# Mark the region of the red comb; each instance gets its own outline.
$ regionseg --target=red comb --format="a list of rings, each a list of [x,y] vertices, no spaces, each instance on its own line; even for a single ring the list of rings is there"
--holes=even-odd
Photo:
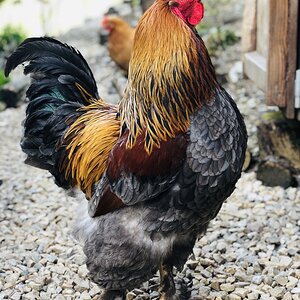
[[[105,15],[103,19],[101,25],[103,25],[101,26],[105,28],[107,25],[108,19],[109,19],[108,15]]]
[[[190,17],[189,16],[188,21],[191,25],[195,26],[200,23],[204,16],[204,6],[202,2],[197,2]]]

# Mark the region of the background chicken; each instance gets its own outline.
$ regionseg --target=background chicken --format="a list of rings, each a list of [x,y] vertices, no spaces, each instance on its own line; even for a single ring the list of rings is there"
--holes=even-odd
[[[226,198],[231,194],[240,175],[244,159],[247,137],[244,122],[234,102],[216,81],[215,73],[204,44],[194,28],[203,18],[203,5],[196,0],[157,0],[141,19],[136,30],[128,81],[125,93],[118,106],[109,105],[100,99],[92,72],[79,52],[70,47],[50,38],[31,38],[23,42],[7,61],[6,74],[23,62],[30,61],[23,72],[33,74],[33,80],[27,94],[30,101],[26,114],[24,137],[21,144],[30,164],[50,171],[54,176],[57,184],[67,189],[77,185],[89,200],[89,212],[77,226],[76,233],[83,245],[91,278],[105,289],[102,299],[115,299],[123,296],[126,289],[132,289],[148,279],[159,269],[161,277],[161,299],[175,299],[175,289],[172,271],[174,266],[181,269],[192,250],[197,236],[204,234],[209,223],[217,214]]]
[[[108,36],[107,47],[111,58],[119,67],[128,72],[129,64],[130,59],[133,45],[134,34],[135,30],[124,20],[121,17],[113,15],[106,15],[102,23],[103,28],[105,28],[108,32]]]

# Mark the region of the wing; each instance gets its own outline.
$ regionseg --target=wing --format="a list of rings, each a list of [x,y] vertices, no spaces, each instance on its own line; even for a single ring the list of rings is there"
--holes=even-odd
[[[160,232],[158,231],[170,232],[175,229],[183,232],[189,230],[194,226],[198,226],[200,232],[204,232],[210,220],[216,216],[220,209],[225,199],[233,192],[236,183],[240,176],[245,154],[247,139],[246,129],[242,117],[238,111],[234,102],[226,92],[222,90],[218,90],[215,95],[208,104],[204,104],[201,109],[195,112],[191,119],[190,132],[190,138],[186,153],[186,159],[177,177],[173,188],[169,189],[164,198],[168,200],[168,207],[162,215],[157,204],[151,211],[151,214],[147,216],[147,221],[151,220],[148,230],[151,232]]]
[[[191,121],[191,128],[190,143],[187,150],[187,162],[189,167],[196,177],[196,184],[194,206],[199,211],[209,211],[210,208],[215,215],[225,199],[233,192],[235,185],[241,174],[243,164],[245,157],[245,153],[247,142],[247,135],[245,125],[242,117],[237,108],[235,103],[225,91],[220,89],[210,103],[205,105],[195,113]]]
[[[126,144],[128,133],[125,133],[117,142],[110,155],[106,173],[98,183],[95,188],[94,195],[89,205],[89,211],[91,216],[96,216],[101,215],[123,206],[131,205],[155,198],[173,186],[178,173],[186,158],[187,138],[186,134],[180,133],[174,138],[161,143],[160,147],[153,150],[149,157],[144,148],[144,136],[142,135],[138,138],[136,143],[133,148],[127,150]]]

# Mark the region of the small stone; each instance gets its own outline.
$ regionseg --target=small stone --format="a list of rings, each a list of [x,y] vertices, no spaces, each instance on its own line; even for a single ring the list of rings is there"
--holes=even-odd
[[[52,263],[57,263],[58,259],[59,258],[55,255],[50,254],[47,256],[47,260]]]
[[[212,277],[212,273],[206,270],[204,270],[200,273],[204,276],[203,277],[207,278],[211,278]]]
[[[64,282],[61,287],[64,289],[72,289],[73,287],[73,282]]]
[[[37,282],[30,282],[28,283],[28,287],[29,287],[33,290],[37,291],[41,291],[44,285],[41,281],[41,283]]]
[[[291,265],[293,262],[292,258],[291,258],[287,256],[282,256],[280,259],[280,265],[281,265],[286,268],[290,266],[291,266]]]
[[[66,267],[62,264],[59,264],[51,267],[52,272],[56,273],[60,275],[62,275],[67,271]]]
[[[233,292],[235,290],[235,286],[231,284],[227,284],[228,283],[224,284],[221,284],[220,286],[220,290],[228,292]]]
[[[223,242],[219,242],[217,245],[217,250],[221,252],[222,253],[226,252],[227,247],[227,243]]]
[[[194,270],[198,265],[198,261],[192,260],[188,260],[186,264],[190,269]]]
[[[76,285],[74,286],[76,287],[74,287],[77,291],[82,292],[89,289],[89,282],[85,280],[80,279],[76,279],[78,280],[75,280]]]
[[[280,286],[276,287],[270,290],[271,295],[277,299],[282,299],[283,295],[284,297],[285,289],[282,287],[278,287]]]
[[[214,290],[219,291],[220,291],[220,283],[218,281],[214,280],[211,282],[211,286]]]
[[[259,293],[254,291],[250,293],[247,295],[247,298],[250,300],[255,300],[259,299]]]
[[[293,288],[291,291],[292,294],[299,294],[300,296],[300,287],[296,287],[298,288]]]
[[[41,291],[40,294],[40,296],[41,300],[47,300],[51,299],[51,294],[50,293]]]
[[[236,294],[242,298],[243,299],[245,299],[249,292],[247,289],[243,288],[236,288],[234,292]]]
[[[244,282],[246,282],[250,281],[250,277],[240,270],[237,270],[234,275],[237,279],[238,280]]]
[[[293,289],[298,283],[298,279],[292,276],[288,276],[288,284],[287,282],[286,286],[288,289]]]
[[[91,297],[93,297],[98,294],[100,295],[101,291],[101,289],[96,285],[92,285],[94,286],[90,289],[89,293]]]
[[[34,292],[30,292],[22,296],[22,299],[35,300],[37,299],[36,294]]]
[[[206,286],[201,286],[203,287],[200,287],[199,291],[199,295],[205,297],[207,297],[210,293],[210,288]]]
[[[242,299],[239,295],[235,294],[230,294],[228,297],[229,300],[241,300]]]
[[[65,289],[63,289],[62,294],[68,296],[69,295],[73,295],[74,294],[74,290],[69,288]]]
[[[292,300],[292,296],[290,292],[287,292],[283,297],[283,299],[281,300]]]
[[[79,299],[82,300],[90,300],[91,298],[91,297],[88,293],[87,291],[84,291],[81,295]]]
[[[159,297],[159,292],[155,291],[154,291],[150,293],[150,299],[157,298]]]
[[[274,280],[279,284],[283,286],[285,286],[287,284],[288,280],[288,278],[280,275],[278,275],[274,277]]]
[[[199,248],[195,247],[193,250],[194,255],[196,258],[200,257],[201,253],[201,248]]]
[[[252,279],[252,283],[257,284],[255,285],[260,285],[261,284],[263,280],[263,276],[257,275],[258,276],[254,276]]]
[[[256,272],[255,271],[253,267],[248,267],[247,270],[246,274],[248,275],[252,275]]]
[[[127,292],[126,299],[127,300],[133,300],[136,296],[137,295],[133,292],[129,292],[128,294]]]
[[[7,276],[5,279],[8,284],[9,282],[11,286],[14,286],[17,282],[19,278],[20,274],[16,273],[13,273],[13,274]]]
[[[214,266],[214,261],[210,259],[205,258],[201,258],[200,260],[200,264],[205,267],[212,266]]]
[[[263,278],[264,283],[268,285],[272,285],[273,281],[273,277],[271,276],[264,276],[264,280]]]
[[[21,293],[17,292],[13,293],[10,297],[11,300],[17,300],[21,299]]]
[[[79,265],[78,271],[78,275],[82,278],[86,278],[88,273],[88,271],[86,265],[81,265],[80,267]]]

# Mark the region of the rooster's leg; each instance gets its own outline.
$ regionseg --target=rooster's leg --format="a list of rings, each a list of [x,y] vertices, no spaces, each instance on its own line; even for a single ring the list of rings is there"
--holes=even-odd
[[[175,300],[179,298],[176,295],[176,290],[174,281],[173,276],[173,265],[169,263],[162,263],[159,268],[160,274],[161,283],[160,284],[160,289],[159,289],[161,296],[160,295],[160,300]]]
[[[122,300],[126,298],[125,293],[126,292],[119,290],[103,290],[102,294],[100,295],[100,299],[98,300]]]

